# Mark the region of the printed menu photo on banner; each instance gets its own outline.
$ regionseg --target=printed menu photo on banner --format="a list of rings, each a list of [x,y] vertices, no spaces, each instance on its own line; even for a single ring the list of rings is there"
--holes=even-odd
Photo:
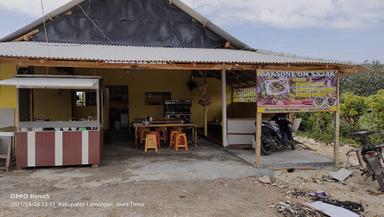
[[[290,71],[268,70],[258,70],[257,75],[257,98],[258,112],[265,113],[277,113],[300,112],[319,112],[317,111],[333,112],[337,110],[338,101],[337,94],[338,76],[337,71]]]

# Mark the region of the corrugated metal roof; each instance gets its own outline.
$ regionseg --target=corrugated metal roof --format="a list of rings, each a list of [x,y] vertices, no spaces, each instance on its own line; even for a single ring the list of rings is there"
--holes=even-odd
[[[185,48],[144,47],[119,46],[107,45],[79,44],[45,43],[37,42],[4,42],[0,44],[0,57],[32,58],[40,59],[69,60],[98,61],[113,63],[136,63],[147,62],[155,63],[222,63],[255,64],[336,64],[351,65],[353,64],[336,61],[306,58],[270,52],[223,49],[207,49]]]

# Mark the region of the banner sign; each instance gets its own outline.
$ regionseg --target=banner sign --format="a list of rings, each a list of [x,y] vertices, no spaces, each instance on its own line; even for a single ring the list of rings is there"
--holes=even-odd
[[[331,112],[337,111],[338,102],[337,84],[338,86],[338,76],[337,71],[291,71],[269,70],[257,70],[257,111],[263,113],[279,113],[302,112],[316,112],[320,111]]]

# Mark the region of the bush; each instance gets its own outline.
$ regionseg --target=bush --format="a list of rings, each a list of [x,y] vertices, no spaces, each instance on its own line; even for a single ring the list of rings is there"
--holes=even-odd
[[[384,89],[378,91],[377,94],[368,97],[368,106],[371,111],[371,113],[369,113],[369,119],[368,119],[371,124],[372,128],[378,130],[383,130],[384,128]]]
[[[374,61],[371,63],[365,62],[363,66],[367,69],[362,73],[350,75],[345,75],[341,77],[340,84],[340,91],[343,93],[350,92],[362,96],[368,96],[376,94],[379,89],[384,89],[384,64],[382,64],[378,61]]]
[[[368,97],[355,95],[351,93],[346,93],[341,95],[340,114],[340,132],[342,141],[346,141],[351,142],[350,133],[360,129],[368,129],[380,131],[384,129],[384,90],[379,90],[376,94]],[[299,117],[303,118],[301,129],[305,135],[328,144],[334,141],[334,127],[333,114],[329,113],[310,113],[308,114],[300,114]],[[374,142],[377,143],[384,142],[383,136],[377,136]]]
[[[340,117],[341,121],[340,126],[341,135],[344,136],[348,136],[349,132],[355,131],[362,128],[361,123],[360,125],[360,120],[363,115],[367,113],[368,109],[368,97],[358,96],[351,93],[346,93],[341,96],[340,113]]]
[[[303,131],[305,135],[314,139],[325,142],[328,144],[334,141],[334,128],[333,115],[330,113],[320,112],[318,113],[311,113],[301,114],[298,116],[302,118],[301,131]]]

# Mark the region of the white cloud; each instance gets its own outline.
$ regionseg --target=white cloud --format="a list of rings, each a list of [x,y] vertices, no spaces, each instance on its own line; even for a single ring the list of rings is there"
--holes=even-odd
[[[241,23],[249,23],[259,25],[264,25],[282,28],[302,28],[309,27],[332,28],[361,28],[373,26],[384,22],[384,0],[288,0],[191,0],[183,0],[188,4],[202,13],[208,16],[221,25]]]
[[[0,0],[0,8],[1,8],[15,12],[15,13],[19,13],[35,17],[41,17],[42,15],[42,10],[40,2],[40,0]],[[43,0],[44,9],[45,13],[47,13],[61,6],[70,1],[71,0]]]
[[[221,25],[241,23],[249,23],[255,25],[264,25],[282,28],[302,28],[309,27],[332,28],[360,28],[374,26],[384,22],[384,0],[235,0],[182,0]],[[7,9],[19,13],[31,16],[38,17],[42,15],[40,4],[40,0],[0,0],[0,8]],[[46,13],[70,1],[71,0],[43,0]]]

